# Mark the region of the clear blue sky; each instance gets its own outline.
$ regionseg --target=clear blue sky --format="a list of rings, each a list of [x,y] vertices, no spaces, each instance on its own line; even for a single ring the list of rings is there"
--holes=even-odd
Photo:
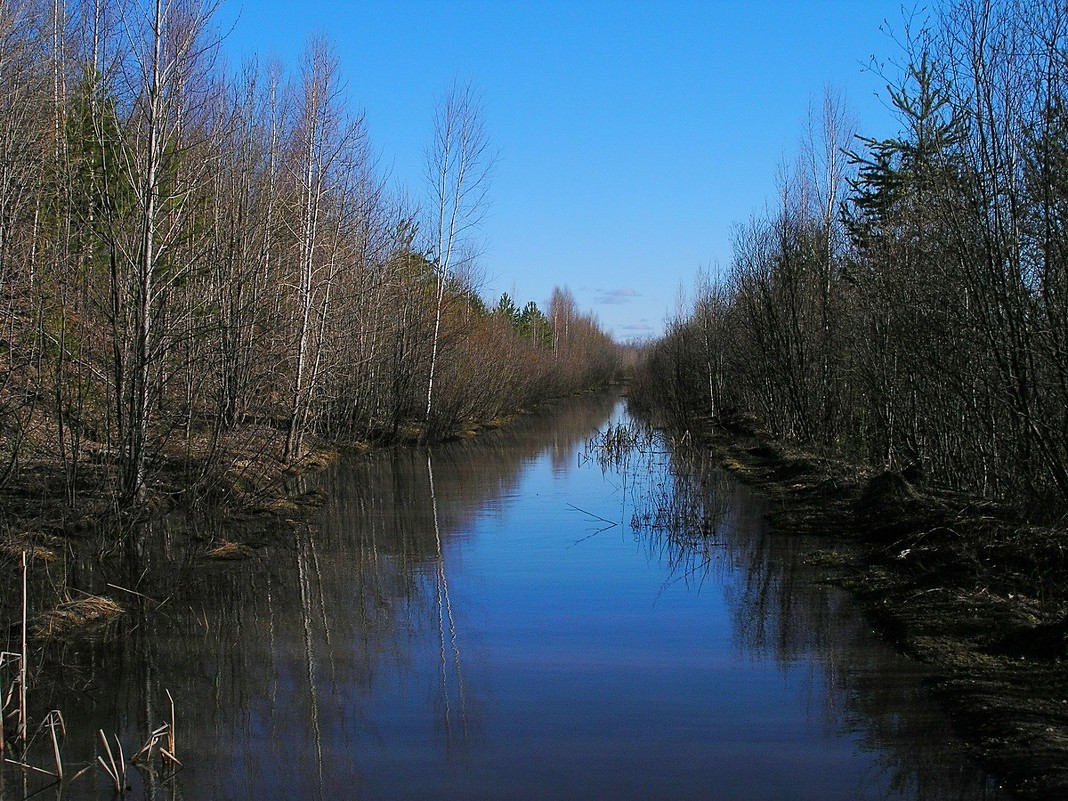
[[[388,0],[281,2],[277,0],[224,0],[219,26],[235,26],[223,46],[233,62],[247,55],[278,58],[293,69],[309,35],[324,32],[335,45],[351,104],[365,112],[369,135],[392,182],[416,197],[422,195],[423,155],[430,133],[435,102],[456,78],[472,82],[482,94],[489,137],[499,156],[491,190],[489,214],[482,227],[484,296],[492,302],[505,290],[521,302],[546,303],[553,286],[563,285],[619,339],[660,334],[682,287],[689,287],[697,271],[729,263],[731,227],[761,210],[774,191],[778,165],[793,161],[808,111],[829,85],[843,92],[863,134],[885,136],[896,130],[880,95],[885,81],[866,68],[872,55],[885,62],[898,53],[883,20],[901,32],[901,0],[645,0],[474,0]]]

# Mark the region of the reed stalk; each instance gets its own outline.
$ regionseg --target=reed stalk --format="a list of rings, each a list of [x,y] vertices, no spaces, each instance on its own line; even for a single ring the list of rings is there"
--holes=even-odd
[[[55,775],[62,782],[64,779],[64,769],[59,744],[60,735],[65,738],[65,726],[61,713],[57,710],[52,710],[45,720],[45,724],[49,729],[55,767]],[[57,736],[57,728],[60,732]]]
[[[4,752],[6,745],[4,729],[4,722],[6,718],[6,711],[15,698],[15,694],[19,684],[19,676],[17,672],[14,679],[8,684],[5,691],[2,680],[8,665],[21,662],[21,653],[3,650],[0,654],[0,755]]]
[[[113,734],[113,738],[119,755],[118,764],[121,770],[122,783],[125,788],[127,784],[127,765],[122,746],[117,734]]]
[[[20,688],[19,721],[17,734],[24,748],[27,742],[28,732],[27,685],[26,679],[28,660],[28,641],[27,637],[28,605],[28,570],[27,551],[22,550],[22,601],[21,634],[21,653],[19,682]]]
[[[168,739],[168,750],[170,758],[175,762],[178,763],[176,755],[176,717],[174,700],[168,688],[164,690],[168,698],[170,707],[170,726],[167,733]]]
[[[55,774],[42,768],[37,767],[26,762],[8,758],[4,758],[5,763],[17,766],[25,770],[42,774],[49,777],[56,778]]]
[[[121,793],[121,785],[119,780],[111,767],[104,761],[103,757],[98,755],[97,757],[97,761],[100,765],[102,769],[111,779],[116,793]]]
[[[91,763],[84,767],[70,778],[67,783],[72,783],[82,776],[89,772],[93,768]]]
[[[170,724],[164,723],[155,730],[151,732],[147,741],[137,753],[131,758],[131,762],[136,764],[142,761],[146,763],[151,762],[153,750],[159,742],[167,733]]]
[[[0,755],[1,757],[5,750],[4,725],[4,711],[6,704],[4,700],[3,683],[3,668],[6,654],[0,654]]]
[[[116,736],[116,744],[120,750],[120,763],[122,766],[121,771],[115,760],[114,756],[107,738],[103,731],[99,729],[99,737],[102,743],[108,762],[104,761],[103,757],[98,756],[97,760],[106,773],[112,780],[116,792],[123,795],[125,791],[125,779],[126,775],[124,762],[122,759],[121,746]]]

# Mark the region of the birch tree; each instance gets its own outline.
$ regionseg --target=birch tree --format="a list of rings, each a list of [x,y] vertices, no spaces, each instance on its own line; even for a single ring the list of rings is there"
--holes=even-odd
[[[360,160],[357,150],[363,136],[362,118],[348,118],[344,112],[336,60],[324,39],[311,41],[304,59],[299,111],[293,138],[292,175],[297,185],[297,202],[288,224],[295,237],[293,291],[295,326],[292,335],[292,381],[289,393],[288,428],[284,457],[288,461],[300,456],[312,399],[319,381],[324,342],[337,275],[345,266],[341,252],[350,204],[354,201],[351,182],[354,163]]]
[[[433,409],[434,387],[442,340],[442,320],[448,282],[459,266],[457,256],[462,252],[468,260],[474,231],[484,217],[493,158],[489,151],[481,104],[473,87],[468,84],[455,84],[436,110],[432,143],[427,152],[426,175],[431,194],[431,209],[434,234],[430,254],[436,276],[435,307],[426,401],[425,421],[429,428]]]
[[[192,204],[187,203],[204,182],[210,163],[183,164],[190,143],[191,125],[205,89],[197,73],[215,45],[204,42],[215,5],[195,0],[155,0],[148,9],[128,9],[122,23],[132,45],[121,76],[122,100],[130,105],[121,133],[121,168],[124,180],[137,198],[132,219],[111,221],[114,246],[112,288],[117,361],[115,371],[119,429],[122,496],[128,500],[143,498],[149,449],[149,435],[153,406],[162,400],[161,360],[168,350],[172,333],[162,327],[173,288],[187,275],[191,265],[179,263],[172,252],[185,232]]]

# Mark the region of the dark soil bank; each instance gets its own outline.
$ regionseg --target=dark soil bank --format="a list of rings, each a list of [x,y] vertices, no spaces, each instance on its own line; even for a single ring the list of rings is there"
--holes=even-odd
[[[935,669],[932,688],[980,760],[1023,799],[1068,799],[1068,530],[1027,525],[1006,508],[920,484],[914,476],[866,470],[792,449],[777,442],[747,420],[737,419],[715,426],[709,421],[704,439],[730,471],[765,491],[771,500],[771,523],[782,533],[829,534],[831,544],[820,560],[829,581],[851,588],[887,638]]]

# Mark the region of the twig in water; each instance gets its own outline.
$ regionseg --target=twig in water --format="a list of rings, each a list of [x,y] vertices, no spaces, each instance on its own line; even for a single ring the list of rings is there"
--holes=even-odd
[[[142,598],[148,600],[154,600],[151,597],[139,592],[121,586],[108,581],[107,586]]]
[[[606,526],[597,530],[593,533],[576,541],[576,544],[582,542],[619,525],[619,523],[600,516],[569,503],[567,506],[573,510],[584,514],[595,520],[608,524]]]

